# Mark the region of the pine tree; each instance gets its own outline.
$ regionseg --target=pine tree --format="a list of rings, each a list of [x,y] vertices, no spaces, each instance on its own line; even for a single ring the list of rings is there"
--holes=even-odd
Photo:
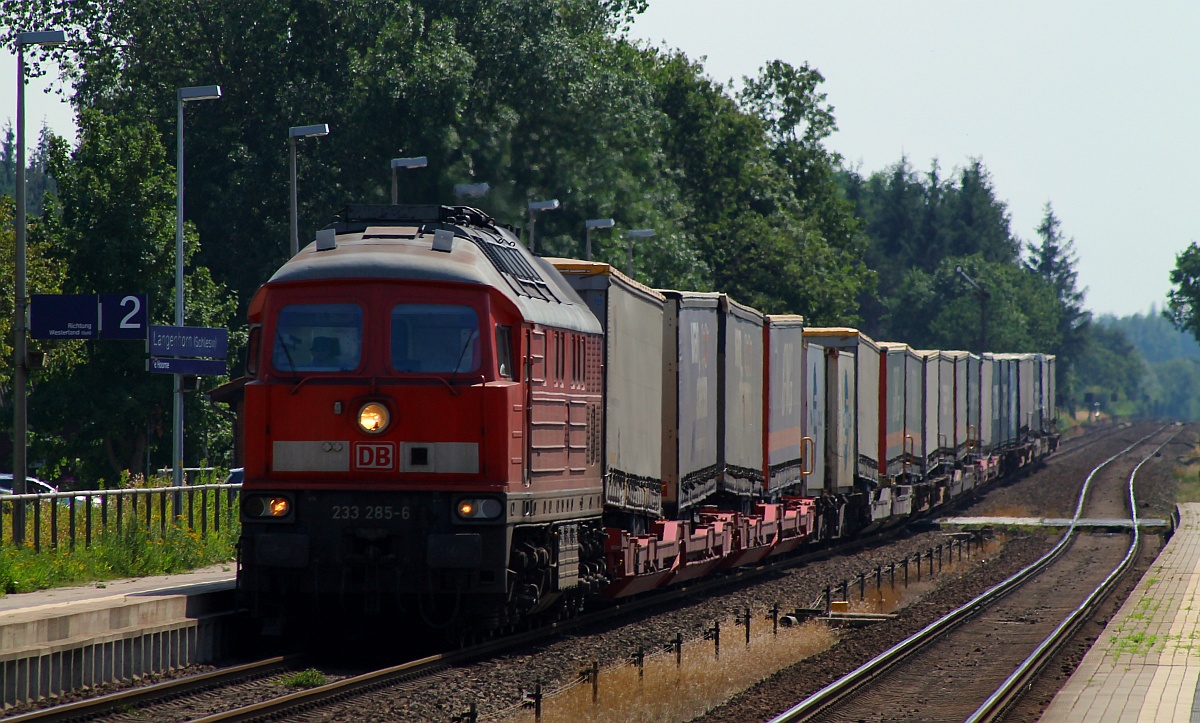
[[[1064,236],[1060,219],[1055,214],[1051,204],[1047,202],[1043,219],[1036,230],[1041,243],[1028,244],[1029,257],[1026,262],[1028,269],[1051,285],[1059,304],[1058,332],[1059,338],[1058,348],[1052,350],[1059,358],[1059,389],[1066,400],[1072,399],[1069,380],[1073,378],[1071,370],[1084,351],[1088,338],[1091,314],[1083,305],[1086,289],[1078,289],[1077,257],[1073,239]]]

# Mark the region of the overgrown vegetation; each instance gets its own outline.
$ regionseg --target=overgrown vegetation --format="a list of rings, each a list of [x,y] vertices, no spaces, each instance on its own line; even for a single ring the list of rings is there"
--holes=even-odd
[[[183,494],[177,511],[175,495],[162,490],[166,479],[126,479],[126,494],[101,501],[101,497],[75,499],[73,521],[71,500],[46,499],[26,504],[26,521],[23,545],[14,544],[12,530],[13,501],[0,502],[4,522],[0,534],[0,593],[18,593],[59,586],[122,578],[176,573],[233,560],[240,527],[236,506],[226,492],[193,490]]]
[[[122,578],[176,573],[229,561],[233,558],[239,527],[235,524],[223,527],[221,531],[204,535],[177,524],[168,525],[165,537],[148,531],[141,525],[127,520],[120,530],[114,529],[99,535],[89,547],[79,543],[74,550],[62,544],[52,550],[47,546],[40,552],[35,551],[31,541],[20,547],[9,545],[0,548],[0,589],[5,593],[20,593],[53,587]]]
[[[313,688],[326,685],[328,681],[326,676],[321,671],[314,668],[310,668],[296,672],[283,678],[281,684],[287,687],[296,688]]]

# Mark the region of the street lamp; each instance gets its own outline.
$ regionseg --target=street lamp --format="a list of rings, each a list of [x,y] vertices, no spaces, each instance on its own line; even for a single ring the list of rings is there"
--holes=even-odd
[[[15,248],[16,255],[14,307],[14,449],[13,494],[26,493],[27,453],[27,294],[26,290],[27,270],[26,219],[24,91],[25,82],[24,49],[25,45],[55,46],[67,42],[64,31],[19,32],[16,37],[17,57],[17,128]],[[14,527],[14,540],[19,543],[24,539],[24,504],[13,505]]]
[[[391,169],[391,203],[394,205],[398,203],[397,169],[402,168],[406,169],[423,168],[427,166],[427,158],[423,156],[421,157],[393,158],[390,163]]]
[[[476,183],[462,183],[454,185],[454,193],[456,197],[473,199],[486,197],[490,192],[490,184],[486,182],[480,182]]]
[[[289,128],[290,178],[290,246],[291,256],[295,256],[299,251],[298,230],[298,214],[296,152],[296,139],[302,138],[323,136],[329,134],[329,126],[325,124],[312,125]]]
[[[614,220],[610,218],[604,219],[591,219],[585,221],[585,258],[590,261],[592,258],[592,250],[591,233],[593,228],[600,228],[602,229],[611,228],[615,225]]]
[[[527,204],[527,208],[529,219],[529,240],[528,249],[532,255],[535,251],[536,236],[535,231],[537,213],[545,211],[556,210],[560,208],[560,202],[556,199],[551,199],[542,201],[532,201]]]
[[[183,233],[184,191],[184,104],[188,102],[217,99],[221,97],[220,87],[216,85],[179,88],[177,92],[177,193],[176,228],[175,326],[184,326],[184,256]],[[183,375],[174,373],[174,410],[172,466],[173,470],[173,485],[178,487],[183,485],[183,441],[184,407]]]
[[[627,242],[627,271],[632,274],[633,258],[633,249],[634,239],[641,238],[646,238],[653,237],[656,232],[652,229],[634,229],[626,232]]]

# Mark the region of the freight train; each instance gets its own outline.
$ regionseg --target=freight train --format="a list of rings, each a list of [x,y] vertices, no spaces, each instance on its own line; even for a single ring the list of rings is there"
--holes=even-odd
[[[577,612],[590,598],[631,596],[822,543],[832,543],[925,514],[1044,456],[1055,448],[1054,356],[930,351],[874,341],[854,328],[809,328],[798,315],[765,315],[722,294],[650,289],[604,263],[536,257],[505,227],[474,208],[442,206],[352,205],[259,289],[249,308],[249,353],[242,405],[245,465],[237,585],[242,603],[267,632],[315,616],[403,615],[432,629],[497,631],[536,617]]]

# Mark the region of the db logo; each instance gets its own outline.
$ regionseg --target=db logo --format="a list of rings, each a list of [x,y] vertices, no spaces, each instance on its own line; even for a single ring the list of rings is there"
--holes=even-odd
[[[354,443],[354,468],[361,470],[391,470],[396,468],[396,446],[394,442],[385,442],[381,443]]]

